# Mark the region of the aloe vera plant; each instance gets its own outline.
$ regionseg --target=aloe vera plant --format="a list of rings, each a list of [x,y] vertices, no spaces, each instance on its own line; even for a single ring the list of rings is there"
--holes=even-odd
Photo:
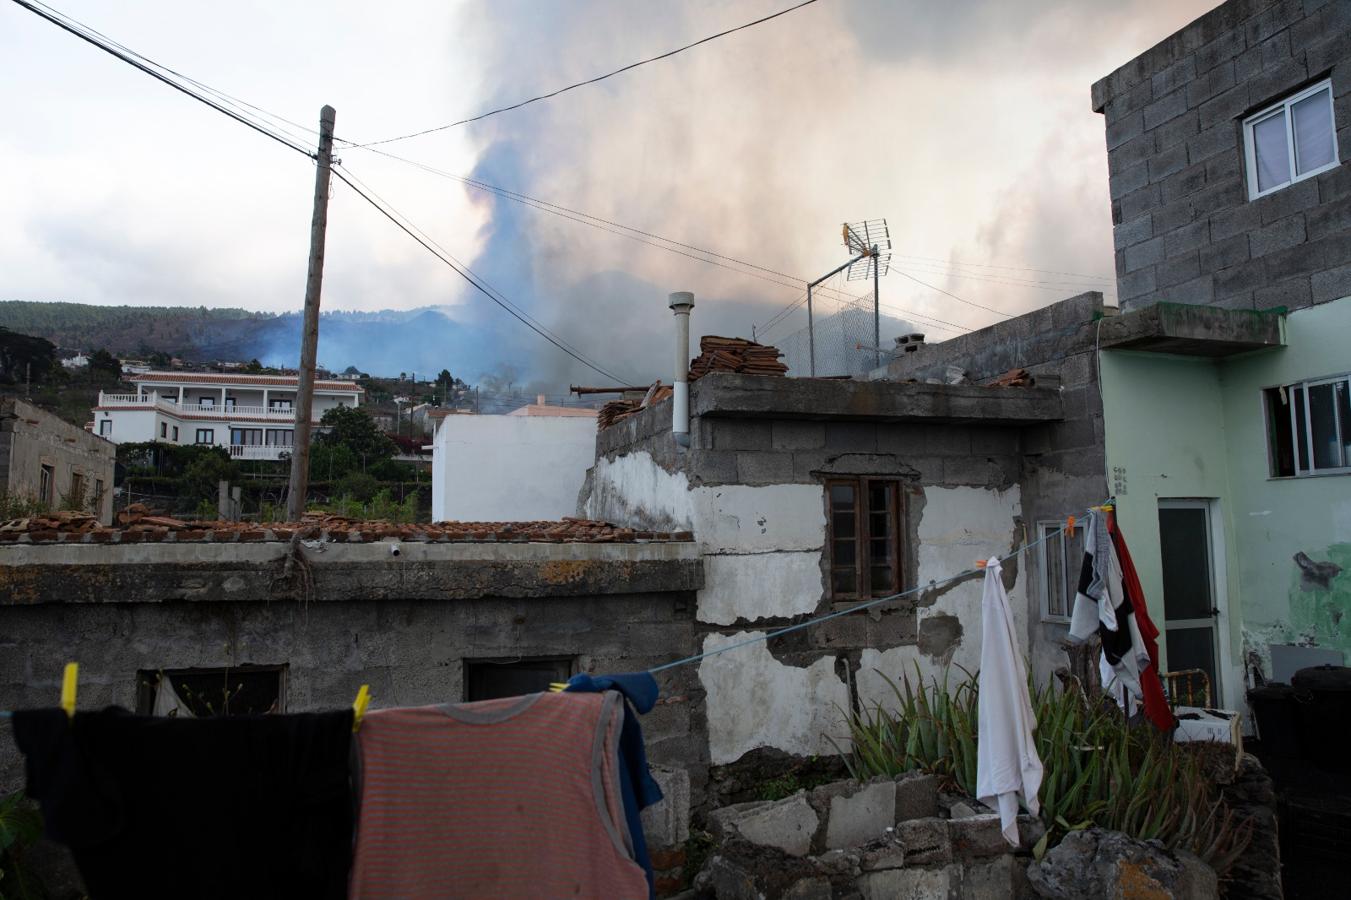
[[[1131,727],[1115,707],[1095,705],[1079,690],[1065,690],[1051,683],[1040,688],[1030,684],[1030,694],[1038,725],[1034,735],[1044,774],[1039,796],[1040,812],[1048,831],[1034,852],[1039,856],[1070,832],[1095,825],[1194,852],[1223,875],[1247,846],[1253,822],[1239,820],[1220,798],[1218,786],[1208,777],[1195,753],[1147,727]],[[847,715],[850,749],[842,754],[852,776],[859,779],[917,771],[931,772],[968,795],[975,795],[978,731],[978,681],[963,669],[964,680],[950,690],[947,679],[924,679],[916,664],[913,682],[907,674],[898,681],[883,675],[895,698],[894,705],[880,703]]]

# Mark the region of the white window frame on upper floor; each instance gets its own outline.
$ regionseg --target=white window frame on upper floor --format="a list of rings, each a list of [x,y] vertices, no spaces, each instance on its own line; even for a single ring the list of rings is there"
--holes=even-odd
[[[1073,606],[1079,570],[1082,562],[1082,537],[1077,540],[1068,537],[1064,532],[1065,520],[1052,521],[1041,521],[1037,523],[1037,555],[1039,575],[1037,580],[1042,622],[1062,624],[1069,624]],[[1063,610],[1057,611],[1051,609],[1051,584],[1061,583]],[[1058,552],[1053,555],[1051,551],[1053,542]]]
[[[1332,85],[1330,77],[1290,95],[1250,116],[1243,121],[1243,135],[1245,162],[1249,199],[1254,200],[1273,193],[1337,167],[1340,162]],[[1328,93],[1328,113],[1332,121],[1332,161],[1322,166],[1302,173],[1296,172],[1297,162],[1292,109],[1293,105],[1326,89]],[[1256,143],[1254,139],[1254,127],[1267,119],[1284,113],[1287,148],[1287,160],[1290,167],[1290,179],[1264,190],[1258,190]]]

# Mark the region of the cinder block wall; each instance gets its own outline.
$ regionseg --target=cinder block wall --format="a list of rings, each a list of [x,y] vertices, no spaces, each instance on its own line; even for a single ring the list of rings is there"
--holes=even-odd
[[[1351,295],[1351,0],[1230,0],[1092,85],[1092,109],[1105,115],[1119,300],[1124,311],[1164,300],[1240,309],[1301,308]],[[1340,167],[1249,201],[1242,135],[1242,119],[1295,91],[1331,76]]]

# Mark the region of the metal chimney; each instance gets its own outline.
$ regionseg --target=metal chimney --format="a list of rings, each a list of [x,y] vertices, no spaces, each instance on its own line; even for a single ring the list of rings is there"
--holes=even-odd
[[[669,295],[668,305],[674,314],[676,324],[675,361],[672,429],[675,442],[679,447],[688,447],[690,442],[689,433],[689,406],[688,377],[690,357],[689,352],[689,324],[690,312],[695,304],[693,292],[674,292]]]

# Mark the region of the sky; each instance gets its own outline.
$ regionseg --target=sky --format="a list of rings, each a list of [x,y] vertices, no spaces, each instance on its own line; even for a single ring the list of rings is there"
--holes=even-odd
[[[605,371],[633,382],[665,376],[670,354],[669,291],[694,291],[693,334],[752,335],[787,347],[807,322],[802,308],[771,322],[814,279],[849,259],[839,237],[842,222],[886,217],[894,247],[890,273],[881,279],[882,340],[917,329],[937,341],[1093,288],[1113,302],[1111,226],[1102,117],[1090,109],[1089,85],[1216,5],[1208,0],[952,0],[820,0],[800,10],[589,87],[472,124],[366,149],[339,143],[341,165],[504,295]],[[0,298],[108,304],[222,306],[291,313],[302,306],[313,187],[312,162],[187,98],[6,1],[0,19]],[[164,65],[299,124],[284,126],[309,141],[323,103],[336,107],[338,138],[362,144],[430,128],[582,80],[792,5],[792,0],[645,2],[622,0],[406,0],[400,4],[61,0],[56,8]],[[331,192],[323,309],[367,312],[437,307],[452,324],[445,365],[471,379],[504,367],[540,384],[604,380],[517,323],[337,182]],[[375,152],[383,151],[763,268],[719,266],[627,237],[466,186]],[[815,305],[826,316],[871,284],[837,279],[824,285]],[[328,345],[320,351],[325,365],[361,364],[373,347]]]

